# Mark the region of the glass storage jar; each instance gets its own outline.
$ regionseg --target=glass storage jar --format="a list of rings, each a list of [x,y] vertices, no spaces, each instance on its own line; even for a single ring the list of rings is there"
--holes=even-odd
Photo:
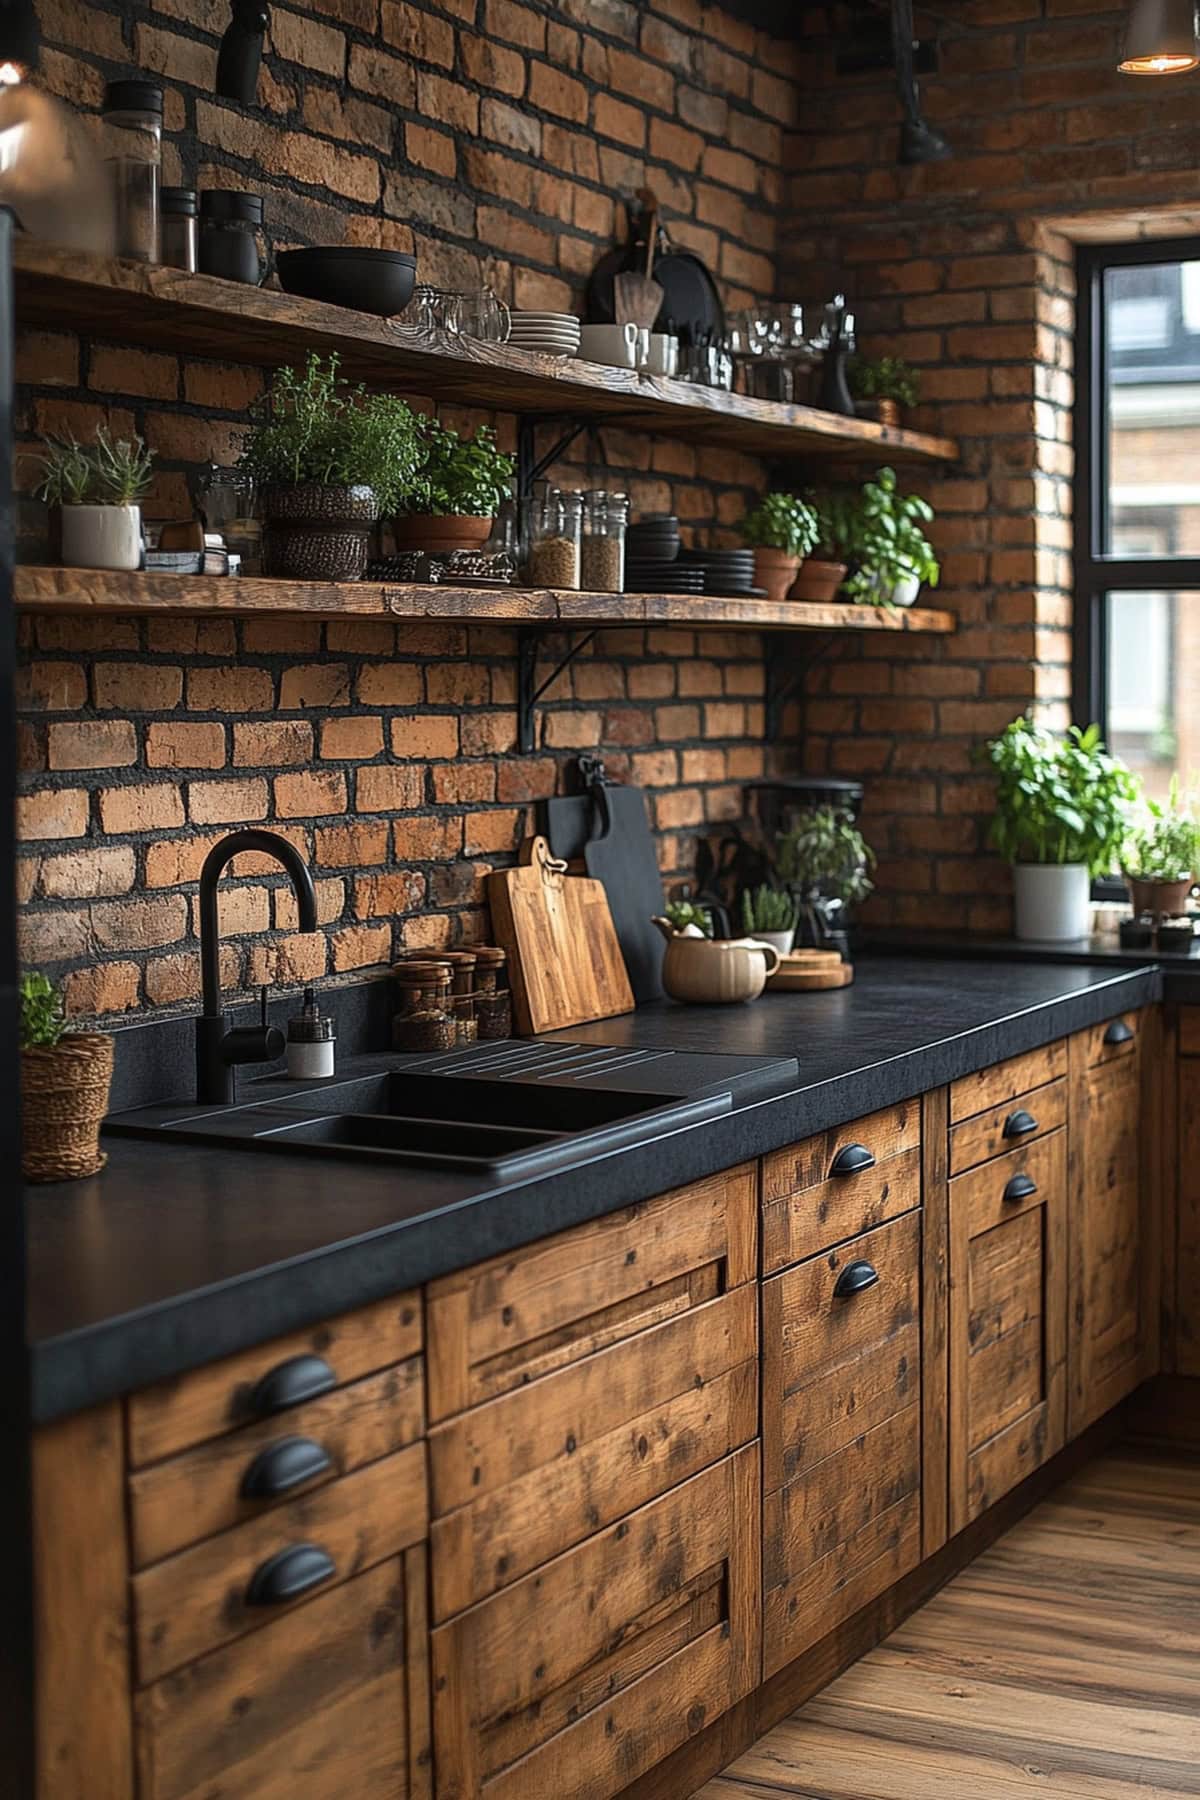
[[[196,190],[182,187],[171,187],[161,189],[161,257],[163,264],[192,272],[197,270],[198,232],[198,199]]]
[[[393,1049],[404,1052],[436,1052],[454,1048],[457,1041],[457,1028],[451,1005],[451,974],[448,965],[443,962],[414,960],[397,963],[391,972],[397,999],[392,1028]]]
[[[510,1038],[512,1033],[510,993],[506,985],[506,952],[498,947],[479,945],[476,949],[476,985],[475,1004],[477,1035],[480,1040],[498,1040]]]
[[[120,80],[107,83],[103,106],[107,162],[113,179],[116,220],[116,252],[118,257],[150,263],[160,261],[160,187],[163,92],[157,84],[139,80]]]
[[[262,197],[246,191],[213,189],[200,192],[200,229],[198,253],[200,271],[210,275],[250,285],[260,285],[271,270],[264,232],[264,205]]]
[[[626,495],[591,489],[584,497],[581,549],[581,584],[584,592],[621,593],[624,587],[625,541],[629,504]]]
[[[527,497],[522,503],[521,514],[522,559],[527,582],[534,587],[563,590],[580,590],[581,527],[583,504],[581,495],[552,488],[545,492]]]

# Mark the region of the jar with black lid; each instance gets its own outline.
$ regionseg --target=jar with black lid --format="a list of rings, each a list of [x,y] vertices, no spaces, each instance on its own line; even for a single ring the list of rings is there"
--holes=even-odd
[[[107,83],[103,106],[106,159],[112,175],[116,215],[116,249],[118,257],[154,264],[160,260],[160,185],[163,90],[157,84],[141,80],[120,80]]]
[[[161,190],[160,202],[161,218],[161,251],[163,264],[195,273],[198,265],[198,198],[196,190],[183,187],[166,187]]]
[[[205,274],[250,285],[260,285],[269,272],[270,264],[263,228],[264,210],[262,197],[245,191],[212,189],[202,191],[199,197],[200,225],[199,248],[199,268]]]

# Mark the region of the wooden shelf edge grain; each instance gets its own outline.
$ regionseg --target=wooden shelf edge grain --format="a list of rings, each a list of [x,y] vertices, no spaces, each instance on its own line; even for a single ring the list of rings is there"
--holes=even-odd
[[[828,413],[814,407],[767,401],[575,360],[561,362],[511,347],[432,335],[419,340],[368,314],[166,267],[104,259],[19,238],[14,245],[14,300],[18,321],[192,356],[276,366],[314,351],[337,351],[347,377],[465,405],[523,414],[605,418],[624,427],[716,442],[748,453],[780,456],[814,454],[842,459],[953,462],[960,454],[955,440]]]
[[[755,630],[837,630],[951,633],[957,628],[951,612],[917,607],[892,611],[855,604],[759,601],[731,597],[629,594],[597,594],[517,588],[498,589],[364,582],[330,583],[115,572],[29,565],[14,570],[14,597],[17,609],[25,613],[210,616],[287,615],[326,619],[361,618],[576,627],[651,624]]]

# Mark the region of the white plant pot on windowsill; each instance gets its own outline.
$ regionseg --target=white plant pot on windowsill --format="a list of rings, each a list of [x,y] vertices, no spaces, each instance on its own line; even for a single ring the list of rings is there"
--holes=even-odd
[[[1024,941],[1063,942],[1085,938],[1089,935],[1091,880],[1087,865],[1018,863],[1013,866],[1015,901],[1015,936]]]
[[[142,567],[143,557],[141,514],[139,505],[83,505],[64,505],[61,510],[61,543],[63,564],[69,567],[135,571]]]

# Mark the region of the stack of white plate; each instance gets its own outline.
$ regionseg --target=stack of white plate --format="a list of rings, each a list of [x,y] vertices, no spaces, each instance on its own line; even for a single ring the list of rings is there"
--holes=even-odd
[[[578,353],[580,341],[580,320],[573,315],[553,312],[529,311],[513,311],[511,315],[511,328],[509,343],[519,348],[558,357],[573,357]]]

